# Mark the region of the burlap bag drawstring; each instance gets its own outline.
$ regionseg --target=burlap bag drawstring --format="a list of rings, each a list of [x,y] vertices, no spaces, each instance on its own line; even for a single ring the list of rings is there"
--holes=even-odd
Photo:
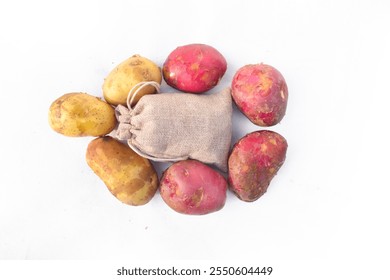
[[[148,81],[146,82],[141,82],[132,87],[128,94],[127,99],[127,106],[130,110],[132,108],[131,105],[133,102],[135,98],[140,91],[142,89],[147,86],[151,85],[151,86],[155,87],[156,91],[156,93],[160,93],[160,84],[156,82],[152,81]]]

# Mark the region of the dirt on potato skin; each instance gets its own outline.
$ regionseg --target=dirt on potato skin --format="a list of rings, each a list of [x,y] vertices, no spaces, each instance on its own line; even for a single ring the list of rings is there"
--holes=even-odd
[[[276,132],[266,130],[251,132],[239,140],[234,146],[228,160],[229,172],[228,176],[229,188],[235,193],[237,197],[244,201],[251,202],[260,198],[267,190],[271,181],[285,161],[288,144],[285,138]]]

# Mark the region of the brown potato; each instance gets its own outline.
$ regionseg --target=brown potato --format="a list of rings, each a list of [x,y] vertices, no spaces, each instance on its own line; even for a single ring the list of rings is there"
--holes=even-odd
[[[119,200],[124,203],[135,206],[145,204],[150,201],[156,192],[158,185],[158,179],[156,171],[150,161],[138,155],[126,145],[106,135],[105,137],[97,138],[90,142],[87,149],[86,158],[88,164],[91,168],[103,181],[111,193]]]
[[[49,112],[49,124],[53,130],[66,136],[102,136],[111,132],[115,127],[117,122],[115,116],[115,111],[109,104],[98,98],[85,93],[68,93],[55,100],[50,107]]]
[[[126,105],[129,92],[134,86],[141,82],[152,81],[161,84],[162,78],[161,69],[152,61],[139,55],[133,55],[133,56],[124,61],[114,68],[105,79],[103,86],[103,94],[106,101],[113,105]],[[135,105],[143,95],[155,93],[155,88],[152,86],[147,86],[138,92],[131,106]]]

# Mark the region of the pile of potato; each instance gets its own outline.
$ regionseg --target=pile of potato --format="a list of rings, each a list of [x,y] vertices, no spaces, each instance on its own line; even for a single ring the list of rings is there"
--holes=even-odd
[[[115,106],[120,104],[126,106],[129,92],[141,82],[152,81],[161,84],[163,77],[167,84],[188,94],[201,94],[208,91],[218,84],[226,72],[227,64],[221,53],[211,46],[200,44],[192,44],[179,47],[170,53],[161,69],[152,61],[139,55],[135,55],[122,62],[109,73],[103,84],[103,100],[85,93],[78,92],[65,94],[53,102],[49,110],[49,123],[53,130],[66,136],[78,137],[85,136],[97,137],[89,143],[86,154],[86,160],[91,169],[99,176],[113,195],[122,202],[131,205],[143,205],[151,200],[159,188],[161,196],[168,206],[179,213],[201,215],[217,211],[224,207],[226,199],[226,193],[229,187],[242,201],[254,201],[265,193],[271,181],[284,162],[287,149],[287,141],[278,133],[268,130],[255,131],[243,137],[233,146],[228,161],[228,170],[227,179],[219,172],[211,167],[196,160],[184,160],[173,163],[163,174],[160,180],[151,162],[137,154],[128,146],[107,135],[116,128]],[[285,114],[288,97],[287,85],[281,73],[270,65],[262,64],[244,65],[237,71],[231,84],[233,100],[241,112],[256,125],[268,127],[279,123]],[[143,95],[155,93],[155,87],[147,86],[140,90],[129,105],[134,106]]]

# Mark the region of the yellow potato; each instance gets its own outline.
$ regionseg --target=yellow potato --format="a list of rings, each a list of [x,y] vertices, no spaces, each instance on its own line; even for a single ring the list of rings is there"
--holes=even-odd
[[[53,130],[66,136],[102,136],[111,132],[115,127],[117,122],[115,116],[115,112],[112,106],[98,98],[85,93],[68,93],[55,100],[50,107],[49,112],[49,123]]]
[[[154,81],[160,84],[162,79],[161,70],[156,64],[148,59],[138,55],[134,55],[121,63],[111,71],[104,81],[103,88],[103,94],[106,101],[114,106],[119,104],[126,105],[126,101],[130,90],[138,83],[146,81]],[[135,105],[143,95],[155,93],[155,88],[152,86],[147,86],[138,92],[131,106]]]
[[[105,137],[97,138],[90,142],[87,149],[86,158],[88,164],[91,168],[103,181],[111,193],[119,200],[124,203],[135,206],[145,204],[150,201],[156,192],[158,185],[158,179],[157,174],[153,166],[148,159],[143,158],[137,154],[130,148],[126,145],[106,135]]]

